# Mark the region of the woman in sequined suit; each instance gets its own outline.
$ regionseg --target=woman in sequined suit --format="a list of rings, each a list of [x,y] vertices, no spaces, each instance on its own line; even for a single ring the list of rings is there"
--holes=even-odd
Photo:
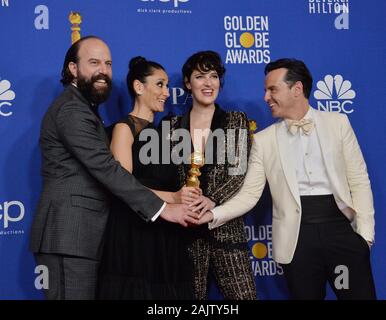
[[[224,111],[215,102],[219,92],[225,70],[220,55],[212,51],[202,51],[193,55],[187,60],[182,69],[185,89],[192,95],[192,107],[186,114],[169,118],[171,131],[169,135],[170,139],[172,156],[179,141],[175,141],[176,130],[183,128],[190,132],[191,140],[191,150],[205,152],[205,165],[201,168],[200,185],[203,195],[191,194],[191,198],[186,203],[203,212],[223,203],[234,195],[241,187],[245,176],[247,161],[250,145],[248,121],[245,113],[236,111]],[[209,270],[213,272],[219,288],[226,299],[256,299],[256,289],[250,260],[243,219],[239,218],[231,221],[220,227],[210,231],[206,224],[186,231],[190,233],[191,241],[189,248],[190,256],[193,262],[195,295],[197,299],[207,299],[207,290]],[[185,164],[173,165],[174,176],[177,169],[176,189],[180,188],[185,184],[190,166],[185,160]],[[218,138],[214,138],[220,132],[226,133]]]

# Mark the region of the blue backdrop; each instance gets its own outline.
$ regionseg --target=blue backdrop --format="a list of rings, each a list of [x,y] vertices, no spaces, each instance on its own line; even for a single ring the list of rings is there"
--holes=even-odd
[[[71,25],[68,18],[71,11],[80,12],[83,21],[80,26],[82,36],[93,34],[105,39],[111,48],[113,59],[113,95],[109,102],[101,107],[101,113],[107,126],[128,113],[131,104],[125,88],[125,78],[129,59],[137,54],[159,62],[165,66],[170,76],[170,98],[165,112],[172,111],[178,113],[185,111],[190,102],[181,85],[180,69],[186,58],[196,51],[209,49],[218,51],[226,62],[227,74],[219,102],[225,108],[245,111],[250,118],[257,121],[260,130],[273,122],[270,112],[263,100],[263,70],[267,62],[283,57],[295,57],[305,61],[314,76],[314,88],[310,102],[315,108],[348,114],[362,148],[366,160],[374,194],[376,214],[376,243],[372,250],[372,261],[378,296],[381,300],[386,298],[385,260],[386,238],[386,219],[383,212],[386,205],[385,183],[386,179],[385,125],[386,79],[385,39],[386,25],[384,17],[386,2],[382,0],[363,1],[345,0],[324,1],[314,0],[237,0],[117,0],[113,1],[71,0],[62,1],[52,0],[0,0],[0,132],[1,136],[0,165],[0,299],[41,299],[43,294],[33,286],[36,276],[33,258],[27,249],[30,227],[41,186],[38,142],[40,122],[49,104],[62,90],[59,79],[65,53],[71,43]],[[281,269],[271,258],[271,205],[269,192],[265,191],[263,198],[246,218],[253,267],[259,296],[263,299],[286,299],[288,295]],[[212,282],[210,297],[222,298]]]

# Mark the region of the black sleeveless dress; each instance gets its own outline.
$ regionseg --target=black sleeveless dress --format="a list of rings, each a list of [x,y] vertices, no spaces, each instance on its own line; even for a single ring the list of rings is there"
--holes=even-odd
[[[123,202],[114,198],[107,226],[104,248],[100,269],[97,297],[101,299],[194,299],[193,286],[192,264],[189,258],[187,249],[188,245],[188,238],[186,234],[186,229],[176,224],[166,222],[160,217],[154,222],[145,222]],[[139,118],[131,116],[118,122],[127,124],[133,133],[134,141],[132,148],[133,168],[133,174],[141,183],[149,188],[166,191],[171,191],[164,185],[159,185],[158,178],[162,172],[160,165],[154,164],[143,165],[139,159],[140,148],[148,142],[139,140],[139,133],[144,129],[154,129],[153,124]]]

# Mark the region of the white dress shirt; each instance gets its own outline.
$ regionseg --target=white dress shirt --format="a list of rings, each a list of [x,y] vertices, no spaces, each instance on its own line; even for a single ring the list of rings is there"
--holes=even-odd
[[[290,146],[293,151],[292,155],[294,158],[296,166],[296,175],[298,183],[299,191],[300,196],[309,195],[320,195],[333,194],[333,192],[327,173],[323,159],[322,153],[317,135],[317,129],[313,128],[308,136],[302,130],[298,130],[294,136],[290,131],[287,132]],[[312,108],[309,109],[304,118],[305,119],[312,119]]]

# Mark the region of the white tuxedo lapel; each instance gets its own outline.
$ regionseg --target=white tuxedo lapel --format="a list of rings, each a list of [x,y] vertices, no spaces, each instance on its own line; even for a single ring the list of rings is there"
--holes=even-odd
[[[290,148],[289,140],[288,137],[287,128],[284,121],[280,121],[282,122],[276,124],[276,138],[279,151],[280,160],[282,165],[283,171],[289,187],[294,198],[300,207],[300,198],[298,185],[296,175],[296,169],[293,153]]]

